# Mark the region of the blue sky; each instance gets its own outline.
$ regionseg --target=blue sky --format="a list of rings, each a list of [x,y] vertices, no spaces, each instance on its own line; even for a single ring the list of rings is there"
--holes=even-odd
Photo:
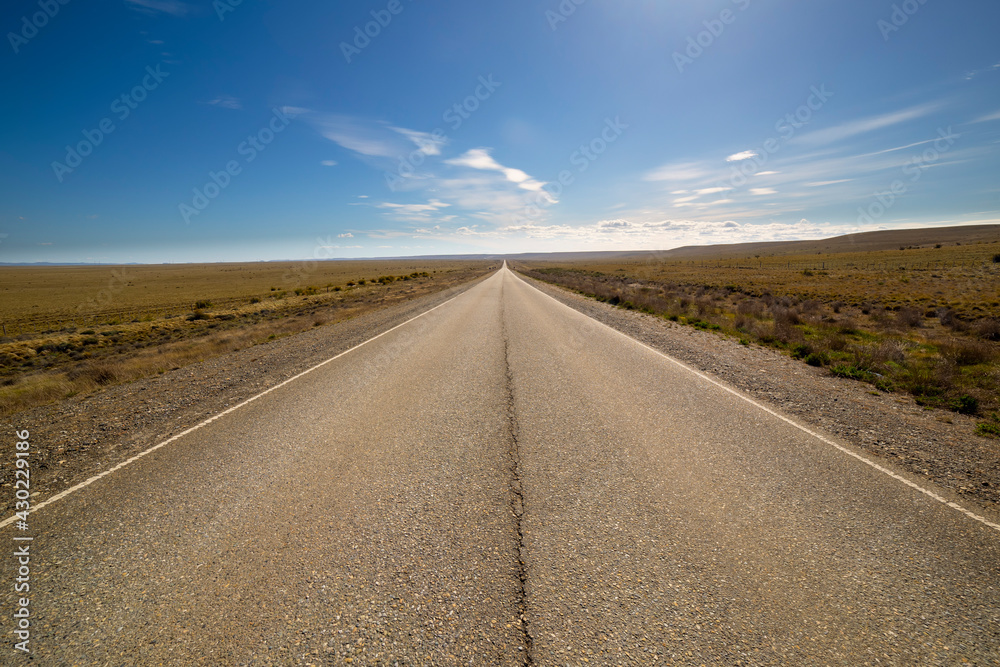
[[[163,0],[11,0],[0,13],[3,31],[0,145],[0,262],[168,262],[387,256],[458,253],[669,248],[689,244],[813,238],[869,229],[1000,222],[1000,6],[993,0],[812,0],[576,0],[490,3],[381,0],[348,3]]]

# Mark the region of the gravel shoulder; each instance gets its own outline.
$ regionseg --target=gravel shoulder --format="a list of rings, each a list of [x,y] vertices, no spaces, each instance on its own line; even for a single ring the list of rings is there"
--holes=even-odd
[[[0,420],[12,452],[14,431],[28,430],[31,435],[31,490],[36,503],[103,471],[225,409],[255,395],[339,353],[361,343],[469,289],[488,275],[471,282],[397,304],[191,365],[158,376],[111,387],[60,402],[23,411]],[[13,487],[13,455],[4,457],[0,472],[0,489]],[[3,506],[7,514],[13,511],[14,493],[4,493]]]
[[[717,378],[788,415],[818,427],[912,477],[930,481],[954,493],[956,499],[973,500],[993,513],[1000,507],[1000,442],[974,435],[974,419],[953,413],[924,409],[907,396],[874,393],[869,385],[836,377],[774,351],[754,345],[745,346],[731,338],[666,321],[650,315],[611,306],[557,286],[520,276],[531,284],[561,302],[629,336]]]

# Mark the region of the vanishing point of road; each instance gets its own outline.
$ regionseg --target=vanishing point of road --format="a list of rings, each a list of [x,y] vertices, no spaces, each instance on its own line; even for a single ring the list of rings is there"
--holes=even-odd
[[[1000,664],[1000,528],[926,492],[908,479],[864,460],[847,446],[819,434],[551,299],[504,268],[457,296],[33,512],[32,655],[20,657],[8,644],[0,663],[54,665],[267,664],[602,665],[903,665]]]

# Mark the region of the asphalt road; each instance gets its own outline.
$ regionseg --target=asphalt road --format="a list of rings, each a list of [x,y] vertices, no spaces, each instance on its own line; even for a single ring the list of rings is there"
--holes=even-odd
[[[470,291],[31,514],[31,655],[18,656],[9,642],[14,596],[6,585],[2,664],[82,665],[393,664],[487,665],[712,664],[1000,664],[1000,532],[913,488],[699,375],[549,298],[504,269]],[[9,546],[16,531],[8,525],[1,534]]]

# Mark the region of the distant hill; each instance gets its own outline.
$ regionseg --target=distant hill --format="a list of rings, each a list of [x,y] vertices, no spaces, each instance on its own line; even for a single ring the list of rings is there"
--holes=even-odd
[[[647,258],[651,256],[661,259],[709,259],[734,258],[758,255],[764,257],[824,253],[871,252],[897,249],[901,247],[932,247],[936,244],[949,245],[1000,242],[1000,225],[976,225],[865,232],[839,236],[818,240],[763,242],[693,246],[686,246],[664,251],[621,251],[599,252],[531,253],[506,256],[510,260],[571,262],[576,261],[609,261]]]
[[[953,245],[957,243],[967,244],[980,242],[989,243],[1000,242],[1000,225],[978,225],[898,230],[888,230],[851,234],[819,240],[730,244],[707,246],[687,246],[659,253],[660,256],[677,259],[745,256],[750,255],[773,256],[823,253],[868,252],[895,250],[901,247],[931,247],[938,243]]]

